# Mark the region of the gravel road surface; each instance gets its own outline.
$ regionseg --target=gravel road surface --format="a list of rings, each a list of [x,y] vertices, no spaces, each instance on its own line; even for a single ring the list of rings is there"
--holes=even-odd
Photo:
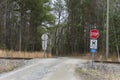
[[[74,74],[77,63],[78,64],[86,62],[86,61],[79,59],[63,58],[51,58],[49,59],[37,59],[33,60],[23,67],[18,69],[11,72],[0,75],[0,80],[79,80],[81,79],[77,79],[75,74]]]

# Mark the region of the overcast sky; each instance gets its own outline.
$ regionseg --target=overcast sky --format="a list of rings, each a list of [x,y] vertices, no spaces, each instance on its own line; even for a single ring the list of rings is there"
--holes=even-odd
[[[63,22],[66,20],[68,15],[67,16],[67,11],[65,10],[63,10],[61,14],[60,21]],[[53,11],[52,14],[56,15],[57,18],[59,18],[58,13],[57,15],[55,11]],[[64,7],[65,5],[65,1],[63,0],[61,0],[63,5]],[[54,5],[54,2],[57,0],[51,0]],[[56,19],[56,25],[57,23],[59,19]],[[53,4],[52,7],[54,7]]]

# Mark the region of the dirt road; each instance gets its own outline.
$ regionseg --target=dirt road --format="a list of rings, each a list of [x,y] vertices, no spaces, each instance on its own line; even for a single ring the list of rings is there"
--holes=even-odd
[[[50,59],[37,59],[37,61],[35,61],[35,62],[25,66],[21,68],[8,73],[6,73],[0,76],[0,80],[77,80],[76,75],[74,73],[76,65],[81,62],[82,63],[86,62],[85,61],[80,59],[62,58],[52,58]]]

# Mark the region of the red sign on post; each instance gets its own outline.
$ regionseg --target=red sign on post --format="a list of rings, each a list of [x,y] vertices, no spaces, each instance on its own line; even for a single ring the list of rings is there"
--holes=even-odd
[[[90,38],[95,39],[97,39],[99,36],[99,31],[96,29],[92,29],[90,32]]]

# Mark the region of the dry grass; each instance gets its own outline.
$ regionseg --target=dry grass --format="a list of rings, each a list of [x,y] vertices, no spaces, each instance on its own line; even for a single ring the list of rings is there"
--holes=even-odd
[[[98,52],[94,54],[94,58],[95,60],[104,61],[118,61],[118,55],[117,57],[116,53],[113,53],[111,56],[110,54],[108,59],[106,59],[106,54],[104,53],[105,54]],[[74,57],[84,59],[91,60],[92,58],[92,54],[90,53],[81,54],[77,53],[75,53],[71,56]]]
[[[113,53],[111,56],[110,53],[108,59],[106,59],[106,54],[100,53],[96,53],[95,56],[95,60],[106,61],[118,61],[118,55],[117,57],[116,53]]]
[[[78,76],[79,77],[83,79],[81,80],[120,80],[120,74],[116,74],[104,73],[100,72],[100,71],[88,69],[82,68],[78,68],[77,67],[76,72]]]
[[[45,56],[43,52],[25,52],[11,51],[6,51],[0,50],[0,57],[4,57],[17,58],[40,58],[47,57],[51,57],[53,56],[49,53],[45,53],[47,54]]]

